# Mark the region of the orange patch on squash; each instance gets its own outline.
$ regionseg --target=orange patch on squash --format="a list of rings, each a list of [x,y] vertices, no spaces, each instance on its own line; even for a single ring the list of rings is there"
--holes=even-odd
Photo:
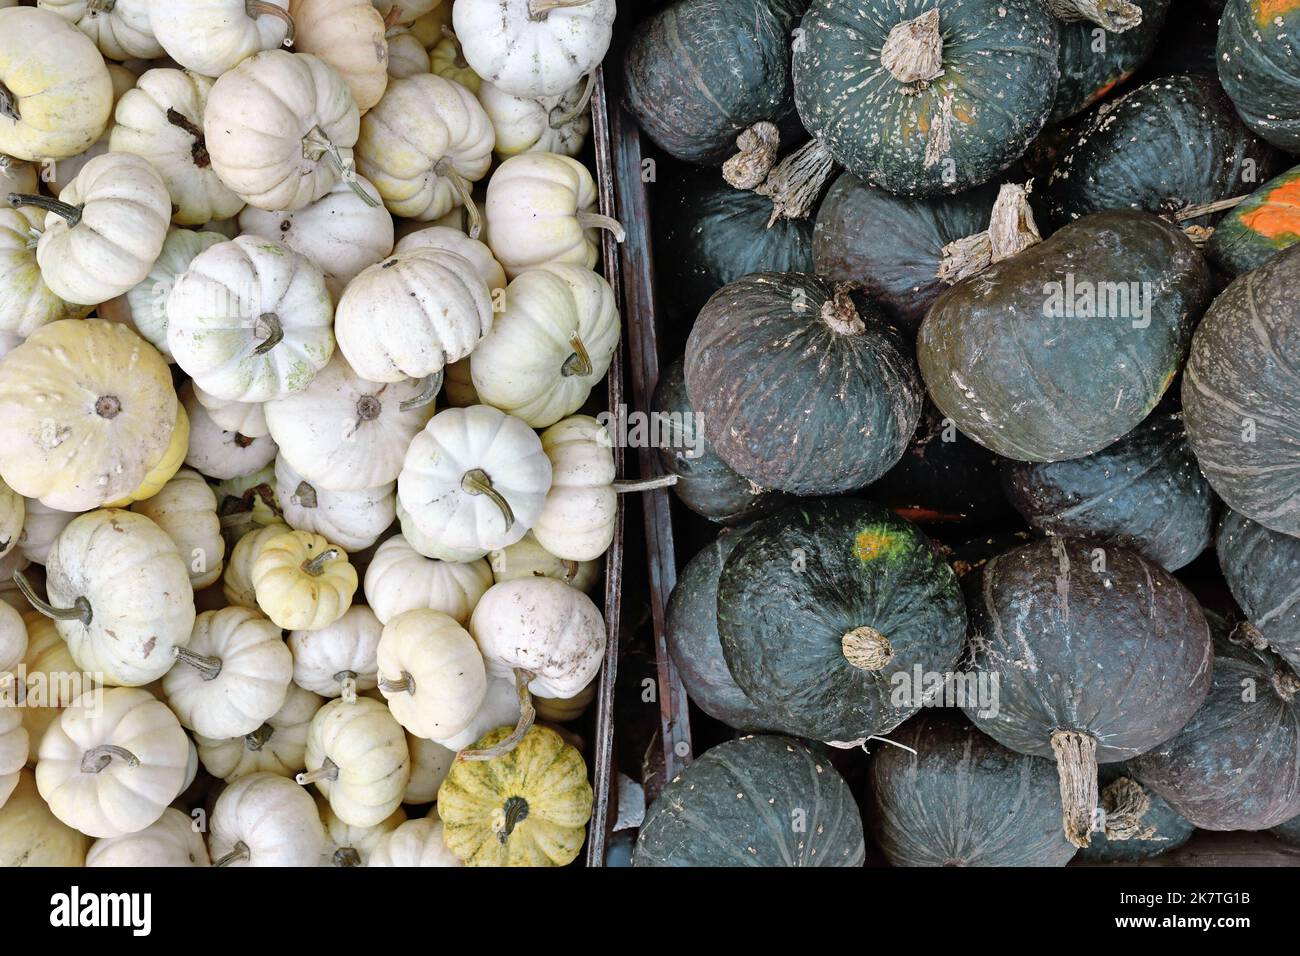
[[[1282,184],[1269,192],[1260,206],[1240,215],[1240,222],[1248,229],[1266,238],[1274,240],[1300,235],[1300,175]]]
[[[1092,98],[1096,100],[1105,96],[1117,86],[1124,77],[1122,76],[1111,79],[1095,91]]]
[[[856,557],[863,562],[869,562],[890,555],[896,551],[900,543],[896,535],[891,529],[881,526],[871,526],[861,530],[856,536],[854,552]]]
[[[953,117],[964,124],[969,125],[974,122],[972,115],[963,108],[954,108]]]
[[[1276,18],[1283,17],[1300,9],[1300,0],[1251,0],[1251,5],[1256,23],[1262,27],[1272,24]]]

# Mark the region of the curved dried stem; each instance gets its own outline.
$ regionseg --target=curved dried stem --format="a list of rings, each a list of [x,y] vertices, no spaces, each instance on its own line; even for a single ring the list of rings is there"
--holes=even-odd
[[[513,668],[520,709],[520,716],[515,727],[511,733],[496,744],[488,748],[463,750],[457,754],[456,759],[462,761],[483,761],[495,759],[509,753],[516,748],[535,721],[536,713],[528,686],[535,675],[522,668]]]

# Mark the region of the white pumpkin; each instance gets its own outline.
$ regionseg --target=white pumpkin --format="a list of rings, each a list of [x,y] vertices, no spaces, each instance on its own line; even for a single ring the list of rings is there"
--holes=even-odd
[[[33,601],[39,610],[53,618],[80,669],[101,675],[109,685],[141,686],[158,679],[173,665],[173,648],[187,645],[195,618],[192,590],[187,567],[171,538],[147,517],[127,511],[106,508],[79,516],[64,528],[49,551],[46,568],[49,603]]]
[[[208,867],[210,862],[202,831],[196,820],[175,808],[167,807],[159,819],[144,829],[134,833],[95,841],[87,854],[85,863],[86,867]]]
[[[399,534],[388,539],[377,549],[366,571],[364,585],[366,598],[378,621],[384,625],[405,611],[427,608],[442,612],[463,626],[467,623],[477,601],[493,583],[492,572],[486,561],[450,562],[427,558],[418,552]]]
[[[414,550],[423,556],[449,562],[460,563],[476,561],[482,557],[481,549],[458,549],[447,547],[440,541],[425,533],[406,512],[399,497],[396,508],[400,532]]]
[[[4,698],[12,689],[12,685],[6,690],[6,685],[26,655],[28,644],[27,630],[19,610],[7,602],[0,600],[0,698]]]
[[[498,314],[492,328],[470,357],[474,388],[483,401],[516,416],[534,428],[544,428],[577,411],[584,404],[592,388],[605,376],[620,339],[619,316],[609,284],[598,274],[577,266],[549,265],[527,271],[513,280],[505,291],[505,310]]]
[[[187,564],[192,589],[198,591],[216,582],[223,572],[225,547],[217,511],[217,499],[211,488],[198,472],[186,468],[179,470],[156,496],[132,504],[131,510],[150,519],[170,537],[183,561]]]
[[[440,739],[437,743],[460,754],[469,753],[473,759],[474,751],[465,751],[491,730],[505,726],[513,726],[521,736],[532,723],[535,715],[526,686],[512,676],[502,677],[489,674],[484,700],[469,722],[459,733]],[[517,740],[513,738],[502,746],[502,752],[512,748]]]
[[[10,192],[29,193],[39,191],[39,179],[36,166],[31,163],[18,160],[10,156],[0,155],[0,195],[7,196]]]
[[[399,807],[409,776],[409,755],[403,730],[385,705],[371,698],[362,697],[353,702],[335,700],[325,704],[313,719],[309,731],[306,758],[307,771],[296,778],[303,785],[314,783],[328,800],[333,813],[342,821],[354,827],[371,827],[380,824]]]
[[[324,702],[323,698],[291,683],[281,708],[253,732],[239,737],[218,739],[195,735],[199,758],[208,773],[229,783],[254,773],[265,772],[291,777],[304,768],[307,736],[310,722]]]
[[[291,779],[268,772],[258,772],[239,778],[222,792],[212,811],[209,850],[214,866],[259,867],[317,867],[325,843],[325,834],[315,802],[309,794]]]
[[[219,77],[209,94],[204,120],[205,140],[214,170],[226,185],[251,205],[270,210],[300,209],[325,195],[341,179],[351,176],[352,150],[359,133],[359,114],[346,83],[336,71],[314,56],[275,50],[253,56]]]
[[[179,394],[190,422],[189,444],[185,460],[186,465],[207,476],[223,480],[251,475],[265,468],[274,461],[278,450],[274,441],[268,436],[256,438],[224,429],[214,421],[207,409],[197,398],[192,383],[185,383]]]
[[[412,440],[398,482],[398,496],[412,523],[442,550],[449,550],[452,560],[466,560],[506,546],[520,539],[540,515],[551,480],[551,468],[537,436],[523,421],[484,404],[463,409],[447,409],[435,415],[423,431]]]
[[[175,360],[203,390],[223,399],[250,402],[268,401],[304,389],[333,354],[332,303],[321,272],[309,259],[268,238],[243,236],[201,252],[177,281],[167,301],[168,343]]]
[[[402,405],[419,398],[425,387],[417,382],[377,383],[355,373],[341,354],[336,354],[303,391],[266,403],[264,410],[269,432],[280,447],[280,457],[296,472],[319,489],[334,491],[359,491],[396,481],[412,438],[426,425],[434,410],[430,402],[403,409]]]
[[[403,804],[416,805],[427,804],[436,801],[438,789],[450,771],[457,755],[454,751],[436,742],[415,736],[407,732],[407,741],[411,765],[410,777],[403,798]]]
[[[446,367],[444,377],[444,395],[449,406],[454,407],[465,407],[482,404],[473,386],[470,360],[468,358],[450,364]]]
[[[192,70],[152,69],[140,76],[134,88],[123,94],[116,106],[110,144],[111,150],[136,154],[150,161],[164,182],[174,208],[172,220],[179,225],[199,225],[232,217],[244,207],[244,201],[223,183],[211,165],[203,130],[204,112],[213,81]]]
[[[46,563],[49,550],[59,534],[67,524],[77,517],[76,513],[54,509],[44,504],[37,499],[27,498],[25,502],[25,516],[23,528],[19,541],[18,549],[26,560],[42,565]]]
[[[471,238],[460,229],[445,226],[431,225],[420,229],[405,236],[396,244],[395,252],[404,253],[417,249],[442,250],[457,254],[469,261],[494,297],[507,286],[505,272],[484,241]]]
[[[49,11],[24,7],[0,10],[0,154],[30,161],[58,160],[74,156],[94,145],[106,128],[112,111],[113,86],[105,61],[93,42],[69,23]]]
[[[333,299],[337,302],[348,284],[365,268],[380,261],[394,250],[393,219],[379,202],[367,203],[356,193],[359,189],[373,196],[377,194],[373,185],[358,175],[352,182],[339,181],[321,198],[296,211],[273,212],[248,205],[239,216],[240,227],[245,232],[274,238],[305,256],[321,269]]]
[[[465,865],[445,844],[443,836],[443,825],[434,812],[430,817],[407,821],[381,837],[371,849],[367,865],[373,867],[455,867]]]
[[[150,22],[155,37],[171,59],[185,68],[210,77],[218,77],[259,52],[274,49],[293,40],[294,24],[288,13],[288,0],[152,0],[149,4]]]
[[[406,820],[406,813],[400,806],[385,819],[372,826],[360,827],[349,824],[336,815],[327,801],[322,801],[320,812],[326,835],[326,843],[320,865],[331,867],[351,867],[366,866],[375,845],[385,836]]]
[[[17,546],[24,525],[26,509],[25,499],[0,479],[0,557],[4,556]]]
[[[286,529],[278,512],[274,486],[274,466],[269,466],[253,475],[215,482],[213,488],[219,502],[218,509],[222,523],[222,533],[229,555],[246,533],[274,524]]]
[[[431,72],[431,62],[428,52],[418,38],[403,28],[395,28],[387,32],[388,63],[387,68],[390,79],[400,79]]]
[[[453,81],[428,73],[391,80],[386,93],[376,106],[362,118],[356,148],[357,169],[374,184],[389,211],[398,216],[429,221],[441,217],[458,205],[467,205],[472,183],[484,178],[491,164],[494,136],[492,124],[471,91]]]
[[[44,735],[66,706],[83,694],[97,686],[94,675],[81,672],[53,622],[34,611],[28,611],[23,618],[28,634],[27,649],[22,660],[20,673],[23,677],[23,706],[19,709],[24,727],[29,734],[29,763],[34,763]]]
[[[105,131],[96,142],[87,149],[75,156],[46,164],[42,170],[42,178],[48,193],[60,199],[64,190],[91,160],[110,151],[111,135],[116,123],[111,115]],[[113,86],[113,104],[114,110],[121,96],[134,87],[137,77],[120,64],[108,62],[107,66]]]
[[[267,541],[291,530],[287,524],[277,520],[264,526],[255,528],[242,535],[231,551],[223,576],[222,588],[226,599],[233,605],[254,609],[258,608],[252,578],[254,563]]]
[[[552,483],[542,512],[531,531],[542,547],[562,560],[589,561],[597,559],[607,551],[613,540],[618,508],[615,478],[616,471],[609,433],[600,422],[588,416],[579,415],[563,419],[543,432],[541,440],[552,467]]]
[[[0,809],[0,867],[79,867],[83,865],[90,842],[89,838],[63,823],[53,815],[38,791],[32,771],[22,771],[16,788]]]
[[[493,574],[494,582],[541,577],[554,578],[590,594],[602,580],[603,563],[600,559],[580,562],[560,559],[545,549],[531,532],[518,542],[504,549],[493,551],[488,558]]]
[[[145,159],[128,153],[106,153],[91,160],[62,192],[60,200],[31,196],[23,197],[20,202],[48,210],[44,228],[37,245],[37,257],[45,283],[59,297],[70,303],[95,304],[125,293],[145,279],[162,250],[171,216],[170,200],[162,180]]]
[[[150,0],[39,0],[39,6],[56,14],[75,26],[95,43],[104,56],[112,60],[151,59],[163,56],[163,48],[154,37],[149,16]]]
[[[201,253],[224,240],[219,234],[174,228],[168,232],[159,256],[143,280],[125,293],[98,305],[99,318],[131,326],[169,361],[173,361],[167,339],[167,302],[177,278],[187,271],[192,261]]]
[[[177,665],[163,676],[163,688],[168,703],[184,726],[208,738],[235,738],[254,732],[283,706],[293,674],[293,658],[277,626],[253,610],[241,607],[229,607],[216,611],[205,611],[197,616],[188,645],[176,648]]]
[[[526,152],[505,160],[489,180],[484,215],[488,226],[490,247],[512,280],[523,271],[547,264],[565,264],[594,268],[599,254],[599,228],[611,231],[620,242],[624,231],[618,222],[595,211],[598,195],[592,176],[584,165],[571,157],[548,152]]]
[[[182,789],[189,757],[189,740],[174,715],[147,690],[121,687],[88,692],[68,706],[42,738],[36,770],[37,787],[57,818],[91,837],[110,838],[136,832],[153,824]]]
[[[581,82],[559,96],[538,98],[512,96],[491,83],[483,82],[477,95],[495,130],[495,154],[502,159],[529,152],[551,153],[575,157],[581,152],[591,128],[591,119],[588,106],[593,83]]]
[[[287,640],[293,656],[293,681],[299,686],[328,698],[340,697],[346,702],[355,702],[358,692],[374,689],[377,685],[377,649],[383,626],[369,607],[359,605],[351,607],[336,623],[315,631],[292,631]]]
[[[513,95],[534,97],[561,94],[600,64],[610,44],[616,9],[615,0],[459,0],[453,8],[453,24],[467,61],[477,74]]]
[[[22,722],[21,709],[8,702],[11,694],[0,685],[0,700],[6,702],[0,705],[0,808],[4,805],[19,783],[20,775],[28,759],[29,749],[29,735]],[[5,613],[0,610],[0,618]],[[0,681],[5,676],[0,674]]]
[[[379,688],[395,718],[410,734],[429,739],[442,739],[462,731],[474,717],[486,695],[487,677],[481,654],[468,632],[447,615],[428,609],[407,611],[392,619],[384,627],[377,651]]]
[[[92,309],[88,306],[67,303],[56,295],[42,278],[36,252],[45,217],[35,208],[0,208],[0,272],[6,279],[0,286],[0,333],[17,337],[4,352],[10,351],[37,328],[53,321],[84,318]]]
[[[269,435],[262,404],[221,399],[195,386],[191,381],[190,386],[193,390],[195,397],[207,412],[208,416],[223,430],[240,434],[252,438],[259,438]]]
[[[356,571],[349,562],[346,552],[319,535],[307,532],[290,531],[271,538],[263,544],[253,564],[252,579],[258,606],[276,625],[283,629],[314,630],[326,627],[340,619],[349,608],[358,583]]]
[[[281,457],[276,464],[277,497],[284,519],[296,530],[313,532],[325,537],[350,552],[362,551],[372,546],[391,525],[395,517],[396,483],[392,482],[372,489],[336,492],[316,487],[296,472]]]
[[[290,12],[296,25],[294,48],[297,52],[317,55],[344,78],[360,111],[364,113],[378,102],[386,89],[388,80],[387,65],[388,56],[384,18],[368,0],[290,0]]]

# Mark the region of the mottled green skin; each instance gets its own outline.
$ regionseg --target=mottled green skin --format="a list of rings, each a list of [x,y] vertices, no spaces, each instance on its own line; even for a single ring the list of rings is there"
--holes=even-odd
[[[706,752],[672,779],[650,807],[638,838],[632,865],[639,867],[764,867],[861,866],[865,856],[862,820],[851,792],[830,762],[798,739],[775,736],[749,736],[723,743]]]
[[[1255,0],[1228,0],[1221,15],[1216,53],[1219,80],[1247,126],[1276,146],[1291,153],[1300,152],[1300,7],[1281,12],[1275,2],[1269,10]],[[1255,10],[1261,6],[1262,18]]]
[[[1281,251],[1300,241],[1300,167],[1295,167],[1268,181],[1220,220],[1205,248],[1206,256],[1216,267],[1230,276],[1235,277],[1258,268]]]
[[[718,586],[718,627],[724,655],[734,679],[750,699],[802,735],[824,741],[846,743],[890,731],[918,709],[921,701],[911,693],[894,700],[894,674],[912,675],[914,665],[935,673],[954,669],[966,629],[963,604],[955,575],[918,528],[878,505],[850,498],[809,500],[754,523],[726,559]],[[843,656],[843,635],[863,626],[875,628],[889,640],[893,655],[877,671],[855,667]]]
[[[1059,23],[1060,54],[1059,58],[1060,78],[1048,123],[1058,122],[1079,113],[1129,79],[1152,53],[1172,0],[1132,0],[1143,12],[1141,23],[1121,33],[1099,31],[1098,25],[1088,20]]]
[[[1270,530],[1232,510],[1226,510],[1219,525],[1216,548],[1220,567],[1234,598],[1250,622],[1257,628],[1271,649],[1300,673],[1300,538]]]
[[[1083,458],[1054,463],[1002,462],[1002,479],[1008,498],[1033,529],[1041,533],[1085,537],[1135,550],[1172,571],[1186,565],[1211,544],[1214,496],[1199,467],[1188,443],[1180,414],[1155,414],[1118,441],[1099,452]]]
[[[1095,863],[1130,863],[1153,858],[1177,848],[1187,841],[1195,830],[1195,826],[1173,810],[1165,800],[1157,794],[1147,791],[1149,806],[1138,822],[1144,829],[1152,831],[1146,838],[1137,836],[1122,840],[1109,838],[1104,829],[1092,831],[1089,846],[1079,850],[1077,859],[1082,862]],[[1106,810],[1106,787],[1129,774],[1124,764],[1107,764],[1099,767],[1098,778],[1102,809]]]
[[[957,192],[987,181],[1019,157],[1043,126],[1054,99],[1058,75],[1057,21],[1035,0],[814,0],[801,24],[802,42],[795,45],[793,65],[796,104],[805,128],[828,148],[838,162],[860,178],[891,192],[915,196]],[[895,26],[937,7],[940,13],[943,73],[922,89],[916,83],[902,84],[880,63],[881,48]],[[950,141],[930,143],[931,131],[942,128],[943,101],[951,96]]]
[[[1152,80],[1093,112],[1057,163],[1047,183],[1046,198],[1051,221],[1058,226],[1105,209],[1129,209],[1171,214],[1189,206],[1237,196],[1273,175],[1277,166],[1277,153],[1245,127],[1218,86],[1210,77],[1181,75]],[[1183,224],[1211,225],[1217,216],[1203,216]]]
[[[1000,696],[997,714],[970,706],[963,708],[977,726],[1004,745],[1021,752],[1052,758],[1051,736],[1057,729],[1087,733],[1097,740],[1096,756],[1099,764],[1130,759],[1176,734],[1201,704],[1209,690],[1212,659],[1210,632],[1200,607],[1183,585],[1160,567],[1133,552],[1117,547],[1104,548],[1105,571],[1096,570],[1095,544],[1057,536],[1018,548],[986,562],[971,589],[970,613],[973,667],[999,676]]]
[[[1279,693],[1274,680],[1295,677],[1282,659],[1267,651],[1259,651],[1234,643],[1223,619],[1209,616],[1214,635],[1213,684],[1208,697],[1179,733],[1130,763],[1130,769],[1142,783],[1165,799],[1173,809],[1199,828],[1213,830],[1257,830],[1273,827],[1300,814],[1300,702]]]
[[[807,0],[680,0],[638,24],[623,56],[624,101],[650,139],[670,155],[696,164],[719,164],[735,152],[735,136],[757,121],[768,120],[783,128],[783,141],[798,134],[790,71],[791,33],[807,6]]]
[[[1000,455],[1022,461],[1059,461],[1093,454],[1125,435],[1151,413],[1181,367],[1196,320],[1211,299],[1211,274],[1199,252],[1175,225],[1144,212],[1114,209],[1066,226],[1044,241],[943,293],[929,311],[918,337],[918,361],[932,400],[964,433]],[[1048,283],[1064,289],[1073,281],[1075,289],[1090,288],[1109,303],[1094,317],[1048,314]],[[1101,291],[1118,283],[1129,295],[1127,304]],[[1138,316],[1150,302],[1149,326]]]

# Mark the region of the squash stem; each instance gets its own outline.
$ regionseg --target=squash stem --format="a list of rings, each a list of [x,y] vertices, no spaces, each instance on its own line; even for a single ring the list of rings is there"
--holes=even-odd
[[[1121,33],[1141,24],[1143,17],[1142,9],[1128,0],[1045,0],[1045,4],[1049,12],[1058,19],[1067,22],[1090,21],[1113,33]]]
[[[341,690],[340,697],[345,703],[352,704],[357,702],[357,676],[355,672],[350,670],[343,670],[333,675],[333,679],[339,682]]]
[[[1156,835],[1156,827],[1143,825],[1143,819],[1151,807],[1151,798],[1144,788],[1137,782],[1127,777],[1119,777],[1110,783],[1100,794],[1102,812],[1101,827],[1107,839],[1122,841],[1133,839],[1149,840]]]
[[[613,490],[619,494],[634,493],[670,487],[678,482],[678,476],[674,474],[656,476],[648,479],[632,480],[617,480],[612,483]]]
[[[952,241],[943,247],[941,260],[936,276],[940,281],[950,285],[982,272],[991,265],[1011,257],[1042,241],[1028,199],[1028,188],[1015,184],[1003,184],[991,211],[989,228],[984,231]]]
[[[509,838],[518,824],[528,817],[529,807],[526,799],[520,796],[512,795],[506,799],[503,805],[499,828],[497,830],[497,838],[499,843],[504,846],[508,843]]]
[[[863,625],[844,634],[841,639],[841,648],[843,656],[853,666],[864,671],[878,671],[887,666],[894,656],[893,648],[886,635],[872,627]]]
[[[332,781],[337,779],[339,772],[339,766],[326,756],[321,766],[314,770],[299,773],[295,776],[295,780],[299,785],[307,786],[322,780]]]
[[[402,671],[400,679],[393,682],[381,676],[376,684],[383,694],[394,694],[406,692],[414,694],[416,689],[413,676],[406,671]]]
[[[333,864],[338,867],[357,867],[361,866],[361,858],[359,852],[353,847],[339,847],[333,855]]]
[[[579,226],[584,229],[593,228],[604,229],[612,233],[616,241],[621,243],[625,240],[626,234],[623,226],[617,220],[602,214],[585,211],[577,211],[576,216]]]
[[[585,377],[593,374],[594,366],[584,344],[576,331],[570,336],[569,343],[574,351],[563,364],[561,368],[561,374],[565,377]]]
[[[15,122],[21,122],[21,116],[17,108],[17,101],[15,96],[9,88],[0,81],[0,115]]]
[[[866,327],[852,299],[852,294],[857,287],[855,283],[836,283],[832,297],[823,302],[820,312],[821,320],[837,335],[852,336],[862,334]]]
[[[295,488],[291,499],[301,507],[307,509],[314,509],[318,507],[318,496],[314,487],[308,482],[304,480]]]
[[[267,312],[260,315],[254,325],[254,334],[262,337],[260,341],[253,351],[253,355],[264,355],[270,351],[283,340],[284,334],[283,325],[279,317],[274,313]]]
[[[216,678],[221,672],[223,663],[221,658],[213,656],[206,656],[197,654],[181,646],[175,646],[173,650],[173,656],[178,660],[198,670],[203,681],[210,681]]]
[[[245,9],[246,15],[252,19],[257,19],[262,16],[276,16],[286,23],[286,35],[282,46],[291,47],[294,43],[296,32],[296,25],[294,19],[286,9],[264,0],[246,0]]]
[[[583,92],[576,105],[570,109],[557,114],[561,107],[558,105],[552,109],[548,115],[548,124],[552,130],[559,130],[585,112],[588,107],[596,85],[596,73],[593,69],[587,76]]]
[[[366,394],[359,398],[356,405],[356,410],[358,422],[372,421],[378,418],[382,413],[382,403],[376,394]]]
[[[421,386],[420,391],[415,395],[399,403],[399,411],[406,412],[424,407],[432,403],[435,399],[442,386],[445,375],[445,368],[417,380]]]
[[[468,180],[457,171],[447,157],[443,157],[433,167],[434,173],[447,179],[457,193],[461,203],[466,210],[469,221],[469,228],[467,232],[470,238],[477,239],[482,232],[482,220],[472,195],[472,188]]]
[[[7,198],[9,205],[14,208],[29,206],[37,207],[47,212],[52,212],[62,217],[69,227],[75,227],[80,222],[84,207],[74,206],[50,197],[28,194],[10,193]]]
[[[914,92],[925,89],[929,83],[943,74],[943,41],[941,32],[939,11],[937,7],[926,11],[916,18],[895,24],[890,31],[880,51],[880,63],[898,83],[906,85],[916,84]]]
[[[93,610],[87,598],[79,596],[70,608],[57,608],[40,598],[23,572],[17,570],[13,575],[13,579],[19,590],[36,611],[55,621],[77,621],[88,627],[93,619]]]
[[[247,750],[256,752],[261,751],[266,744],[271,740],[274,734],[274,728],[268,723],[263,723],[260,727],[245,736],[244,741]]]
[[[214,868],[220,868],[229,866],[236,862],[245,861],[250,859],[250,850],[246,843],[242,841],[237,841],[232,850],[212,863]]]
[[[98,774],[108,767],[116,757],[121,760],[129,767],[134,768],[140,766],[140,761],[135,754],[123,747],[112,744],[101,744],[84,752],[80,768],[82,773],[91,773]]]
[[[1097,768],[1096,752],[1098,740],[1089,733],[1072,730],[1057,730],[1052,733],[1050,741],[1056,759],[1063,814],[1063,826],[1066,837],[1076,847],[1087,847],[1090,843],[1090,836],[1098,805]]]
[[[471,495],[486,495],[499,510],[505,522],[507,532],[514,527],[516,519],[511,506],[507,499],[495,488],[490,477],[483,469],[475,468],[464,473],[461,482],[462,490]]]
[[[1189,205],[1178,211],[1176,218],[1180,223],[1234,208],[1248,198],[1250,194],[1244,194],[1240,196],[1222,199],[1205,203]]]
[[[325,134],[319,126],[314,126],[303,138],[303,156],[310,161],[317,162],[323,157],[327,158],[349,188],[371,208],[376,208],[381,204],[379,199],[373,197],[356,181],[355,162],[351,159],[344,159],[340,150]]]
[[[87,4],[87,10],[92,13],[107,13],[112,12],[116,5],[117,0],[90,0]]]
[[[551,10],[568,7],[583,6],[592,0],[529,0],[528,7],[529,19],[535,21],[545,20]]]
[[[203,168],[209,168],[211,161],[206,146],[206,140],[203,130],[173,107],[168,107],[165,115],[169,123],[191,136],[193,141],[190,147],[191,158],[196,167]]]
[[[507,736],[493,746],[481,749],[467,749],[458,753],[456,759],[463,761],[483,761],[495,759],[513,751],[522,740],[535,721],[536,713],[528,686],[535,675],[522,668],[514,668],[514,673],[520,710],[520,716],[514,730]]]
[[[778,219],[801,219],[809,216],[835,166],[835,162],[828,149],[814,138],[789,155],[772,169],[763,183],[754,189],[756,193],[771,198],[774,207],[768,222],[769,229]]]
[[[779,128],[771,121],[763,120],[755,123],[740,133],[736,140],[737,153],[723,163],[723,179],[734,188],[744,190],[752,190],[760,186],[767,178],[779,155],[780,139]]]
[[[331,546],[314,557],[303,561],[300,567],[304,573],[313,577],[319,577],[323,572],[326,564],[340,558],[340,549]]]

